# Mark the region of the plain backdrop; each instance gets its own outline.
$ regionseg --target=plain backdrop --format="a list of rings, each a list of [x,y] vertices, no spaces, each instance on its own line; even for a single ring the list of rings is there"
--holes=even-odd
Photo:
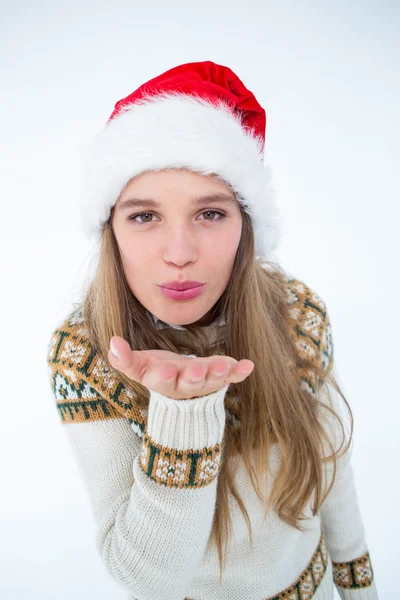
[[[271,166],[284,225],[281,243],[276,255],[282,266],[313,288],[327,304],[333,328],[337,371],[355,417],[353,462],[360,507],[381,600],[393,599],[398,594],[399,539],[399,327],[399,203],[400,11],[398,2],[339,1],[273,2],[262,0],[233,1],[93,1],[27,2],[0,2],[1,290],[1,417],[0,421],[1,491],[0,597],[5,599],[110,600],[126,598],[126,592],[109,576],[94,548],[95,532],[87,498],[57,412],[48,380],[46,353],[52,331],[79,298],[93,249],[80,231],[78,219],[79,162],[83,145],[104,126],[116,102],[147,80],[180,63],[207,60],[230,66],[254,93],[267,112],[266,160]]]

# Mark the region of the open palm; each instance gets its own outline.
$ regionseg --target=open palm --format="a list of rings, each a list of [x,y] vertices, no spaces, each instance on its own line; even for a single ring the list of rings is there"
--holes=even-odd
[[[129,378],[160,394],[179,400],[189,399],[210,394],[223,388],[229,383],[237,383],[243,381],[253,370],[254,364],[251,360],[245,359],[238,361],[234,358],[222,355],[216,355],[208,357],[197,357],[193,358],[162,350],[154,350],[132,351],[128,342],[121,337],[115,335],[110,342],[119,355],[119,359],[115,357],[110,349],[108,353],[108,359],[113,368],[122,372]]]

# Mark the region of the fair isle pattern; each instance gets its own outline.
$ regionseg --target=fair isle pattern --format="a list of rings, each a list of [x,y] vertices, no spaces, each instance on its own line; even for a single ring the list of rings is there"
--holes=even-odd
[[[287,282],[287,298],[290,326],[289,331],[294,343],[298,359],[296,366],[301,387],[310,393],[315,398],[317,394],[318,384],[318,377],[315,371],[315,367],[321,367],[327,375],[333,366],[333,346],[332,331],[326,304],[315,292],[298,279],[288,277]],[[312,366],[308,368],[302,364],[304,360],[310,361]]]
[[[127,418],[131,423],[135,432],[142,438],[144,432],[148,410],[147,406],[142,406],[137,398],[133,403],[133,393],[122,385],[114,375],[111,366],[91,347],[83,321],[81,306],[77,307],[72,313],[52,335],[49,345],[47,358],[49,371],[50,382],[56,401],[57,408],[63,424],[75,423],[120,418]]]
[[[328,562],[328,554],[323,533],[321,532],[319,543],[308,564],[295,582],[276,596],[266,598],[265,600],[310,600],[315,593],[325,573]]]
[[[67,319],[53,332],[49,345],[47,359],[51,386],[55,396],[57,409],[63,424],[122,418],[128,418],[134,431],[142,438],[146,428],[148,406],[144,403],[120,382],[111,367],[91,346],[84,324],[81,305],[78,304]],[[298,357],[297,368],[301,385],[314,396],[317,385],[317,378],[313,368],[304,368],[301,361],[305,357],[312,358],[313,365],[322,366],[328,372],[333,360],[333,348],[330,324],[324,302],[309,288],[301,281],[287,276],[287,302],[289,306],[290,333],[294,341]],[[234,428],[240,427],[239,399],[228,394],[225,403],[227,423]]]
[[[315,593],[326,571],[328,562],[328,554],[323,533],[321,534],[318,545],[306,567],[295,581],[288,587],[277,595],[268,597],[263,600],[310,600]],[[196,600],[192,598],[185,598],[185,600]]]
[[[223,450],[222,444],[199,451],[179,451],[164,448],[154,443],[146,433],[148,409],[148,402],[142,401],[122,385],[113,369],[91,346],[84,324],[81,305],[78,305],[53,333],[49,344],[47,357],[50,382],[56,401],[56,405],[62,424],[68,424],[113,419],[128,419],[133,429],[144,440],[139,462],[145,473],[157,483],[171,487],[184,488],[196,488],[210,484],[217,477]],[[287,277],[287,300],[289,312],[289,331],[294,342],[298,359],[296,366],[301,385],[314,396],[319,383],[314,368],[322,367],[327,374],[333,365],[333,349],[331,328],[325,304],[318,295],[299,280]],[[323,536],[308,566],[293,584],[278,595],[265,600],[307,600],[312,597],[321,580],[327,566],[327,553]],[[368,552],[359,558],[348,562],[333,563],[334,581],[338,587],[349,589],[368,587],[372,583],[373,573]],[[227,421],[235,427],[240,427],[239,399],[227,395],[225,404]],[[304,368],[304,358],[311,360],[312,368]]]
[[[374,575],[370,558],[369,552],[365,552],[361,557],[348,562],[336,562],[332,561],[334,582],[338,587],[346,589],[356,589],[368,587],[372,584]]]
[[[173,449],[165,449],[163,446],[156,444],[146,433],[143,438],[143,443],[140,455],[140,464],[145,473],[156,482],[171,487],[182,488],[186,487],[195,488],[203,487],[211,483],[217,476],[221,459],[222,444],[218,444],[212,448],[205,448],[200,451],[190,450],[184,450],[180,451]]]

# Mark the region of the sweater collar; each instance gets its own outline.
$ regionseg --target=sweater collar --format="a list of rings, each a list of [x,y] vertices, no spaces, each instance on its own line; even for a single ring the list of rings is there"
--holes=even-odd
[[[157,318],[154,314],[147,310],[146,311],[148,316],[153,323],[157,329],[163,329],[169,327],[179,330],[187,330],[187,326],[175,325],[169,324]],[[222,326],[226,324],[226,315],[222,315],[216,319],[207,327],[218,326]]]

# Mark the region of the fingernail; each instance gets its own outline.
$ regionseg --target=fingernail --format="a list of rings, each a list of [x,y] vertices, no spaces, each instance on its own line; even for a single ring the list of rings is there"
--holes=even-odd
[[[119,359],[121,357],[115,348],[115,347],[112,340],[110,340],[110,348],[112,353],[115,357],[115,358]]]

